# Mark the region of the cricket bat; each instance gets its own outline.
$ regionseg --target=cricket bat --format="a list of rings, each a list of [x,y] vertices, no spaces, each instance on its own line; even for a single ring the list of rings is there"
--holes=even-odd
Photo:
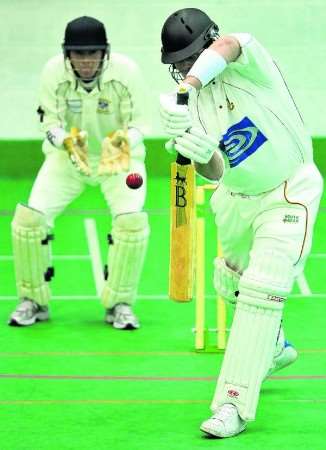
[[[176,161],[171,164],[170,217],[170,255],[169,278],[169,297],[174,300],[180,302],[186,302],[192,300],[193,290],[194,273],[195,223],[195,171],[190,159],[184,157],[178,153]],[[177,104],[188,104],[189,93],[177,93]]]

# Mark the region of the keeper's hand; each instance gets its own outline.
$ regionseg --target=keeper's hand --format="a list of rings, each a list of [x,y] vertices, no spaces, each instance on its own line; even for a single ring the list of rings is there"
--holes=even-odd
[[[189,93],[195,90],[190,84],[182,83],[176,92],[167,94],[160,94],[160,113],[162,125],[163,128],[166,133],[167,134],[174,137],[180,136],[188,129],[192,127],[192,121],[190,113],[187,105],[177,105],[177,92],[181,90],[185,91]]]
[[[217,151],[219,144],[217,140],[203,131],[198,128],[192,128],[188,131],[183,133],[181,137],[176,137],[174,147],[176,151],[185,157],[190,159],[197,163],[204,164],[208,163],[211,159],[215,151]]]
[[[101,157],[98,168],[98,175],[112,175],[117,174],[123,171],[128,171],[130,162],[130,144],[128,136],[127,131],[121,130],[116,130],[104,139],[102,143],[102,152]]]
[[[64,139],[63,144],[64,147],[67,151],[70,159],[78,171],[87,176],[91,176],[91,170],[89,166],[88,159],[87,131],[82,131],[77,128],[72,128],[70,134]]]

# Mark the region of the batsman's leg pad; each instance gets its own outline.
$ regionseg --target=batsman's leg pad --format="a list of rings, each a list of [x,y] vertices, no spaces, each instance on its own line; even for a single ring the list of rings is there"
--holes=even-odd
[[[214,261],[214,268],[215,266],[214,275],[214,285],[215,289],[220,296],[226,301],[235,306],[237,300],[236,293],[238,291],[238,287],[240,278],[240,274],[229,267],[226,263],[225,259],[221,257],[217,257]]]
[[[18,294],[20,298],[28,298],[40,305],[47,305],[50,298],[50,290],[48,281],[53,277],[54,269],[50,265],[50,249],[49,242],[52,238],[48,233],[45,217],[42,213],[34,209],[18,203],[11,226],[12,230],[13,252]]]
[[[124,214],[119,215],[114,219],[112,232],[113,244],[109,246],[108,267],[108,280],[102,292],[102,302],[105,308],[111,308],[118,303],[125,303],[131,305],[134,303],[137,291],[139,281],[142,270],[147,247],[149,232],[148,218],[146,212],[140,212],[136,213]]]
[[[238,409],[239,414],[243,420],[254,420],[261,384],[264,377],[272,362],[273,353],[282,315],[282,304],[252,298],[240,295],[238,300],[226,351],[218,381],[216,392],[212,404],[212,410],[216,411],[218,407],[226,403],[234,404]]]
[[[247,420],[254,420],[256,412],[261,384],[267,371],[271,365],[279,333],[285,296],[290,292],[293,281],[293,263],[285,256],[272,251],[252,252],[250,265],[241,277],[239,284],[239,294],[227,347],[212,404],[212,411],[216,411],[218,407],[226,403],[234,404],[237,408],[242,419]]]

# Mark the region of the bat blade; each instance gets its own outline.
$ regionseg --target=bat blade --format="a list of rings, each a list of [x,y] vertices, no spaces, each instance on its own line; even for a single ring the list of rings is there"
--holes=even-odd
[[[169,297],[175,301],[184,302],[190,301],[193,295],[194,273],[195,223],[195,172],[194,167],[189,160],[185,159],[179,155],[177,161],[171,165],[171,196],[170,219],[170,260],[169,283]]]

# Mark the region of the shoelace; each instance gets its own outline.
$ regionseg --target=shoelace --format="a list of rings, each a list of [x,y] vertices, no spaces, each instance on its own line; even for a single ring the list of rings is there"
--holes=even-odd
[[[233,416],[235,411],[235,406],[230,404],[225,404],[213,417],[213,419],[217,420],[221,420],[229,418],[232,414]],[[217,416],[219,417],[216,417]]]
[[[18,310],[22,312],[25,312],[30,308],[34,309],[35,307],[35,306],[33,302],[29,300],[26,300],[22,302],[19,307]]]
[[[116,311],[117,315],[130,316],[132,315],[130,309],[130,307],[126,305],[119,305],[116,307]]]

